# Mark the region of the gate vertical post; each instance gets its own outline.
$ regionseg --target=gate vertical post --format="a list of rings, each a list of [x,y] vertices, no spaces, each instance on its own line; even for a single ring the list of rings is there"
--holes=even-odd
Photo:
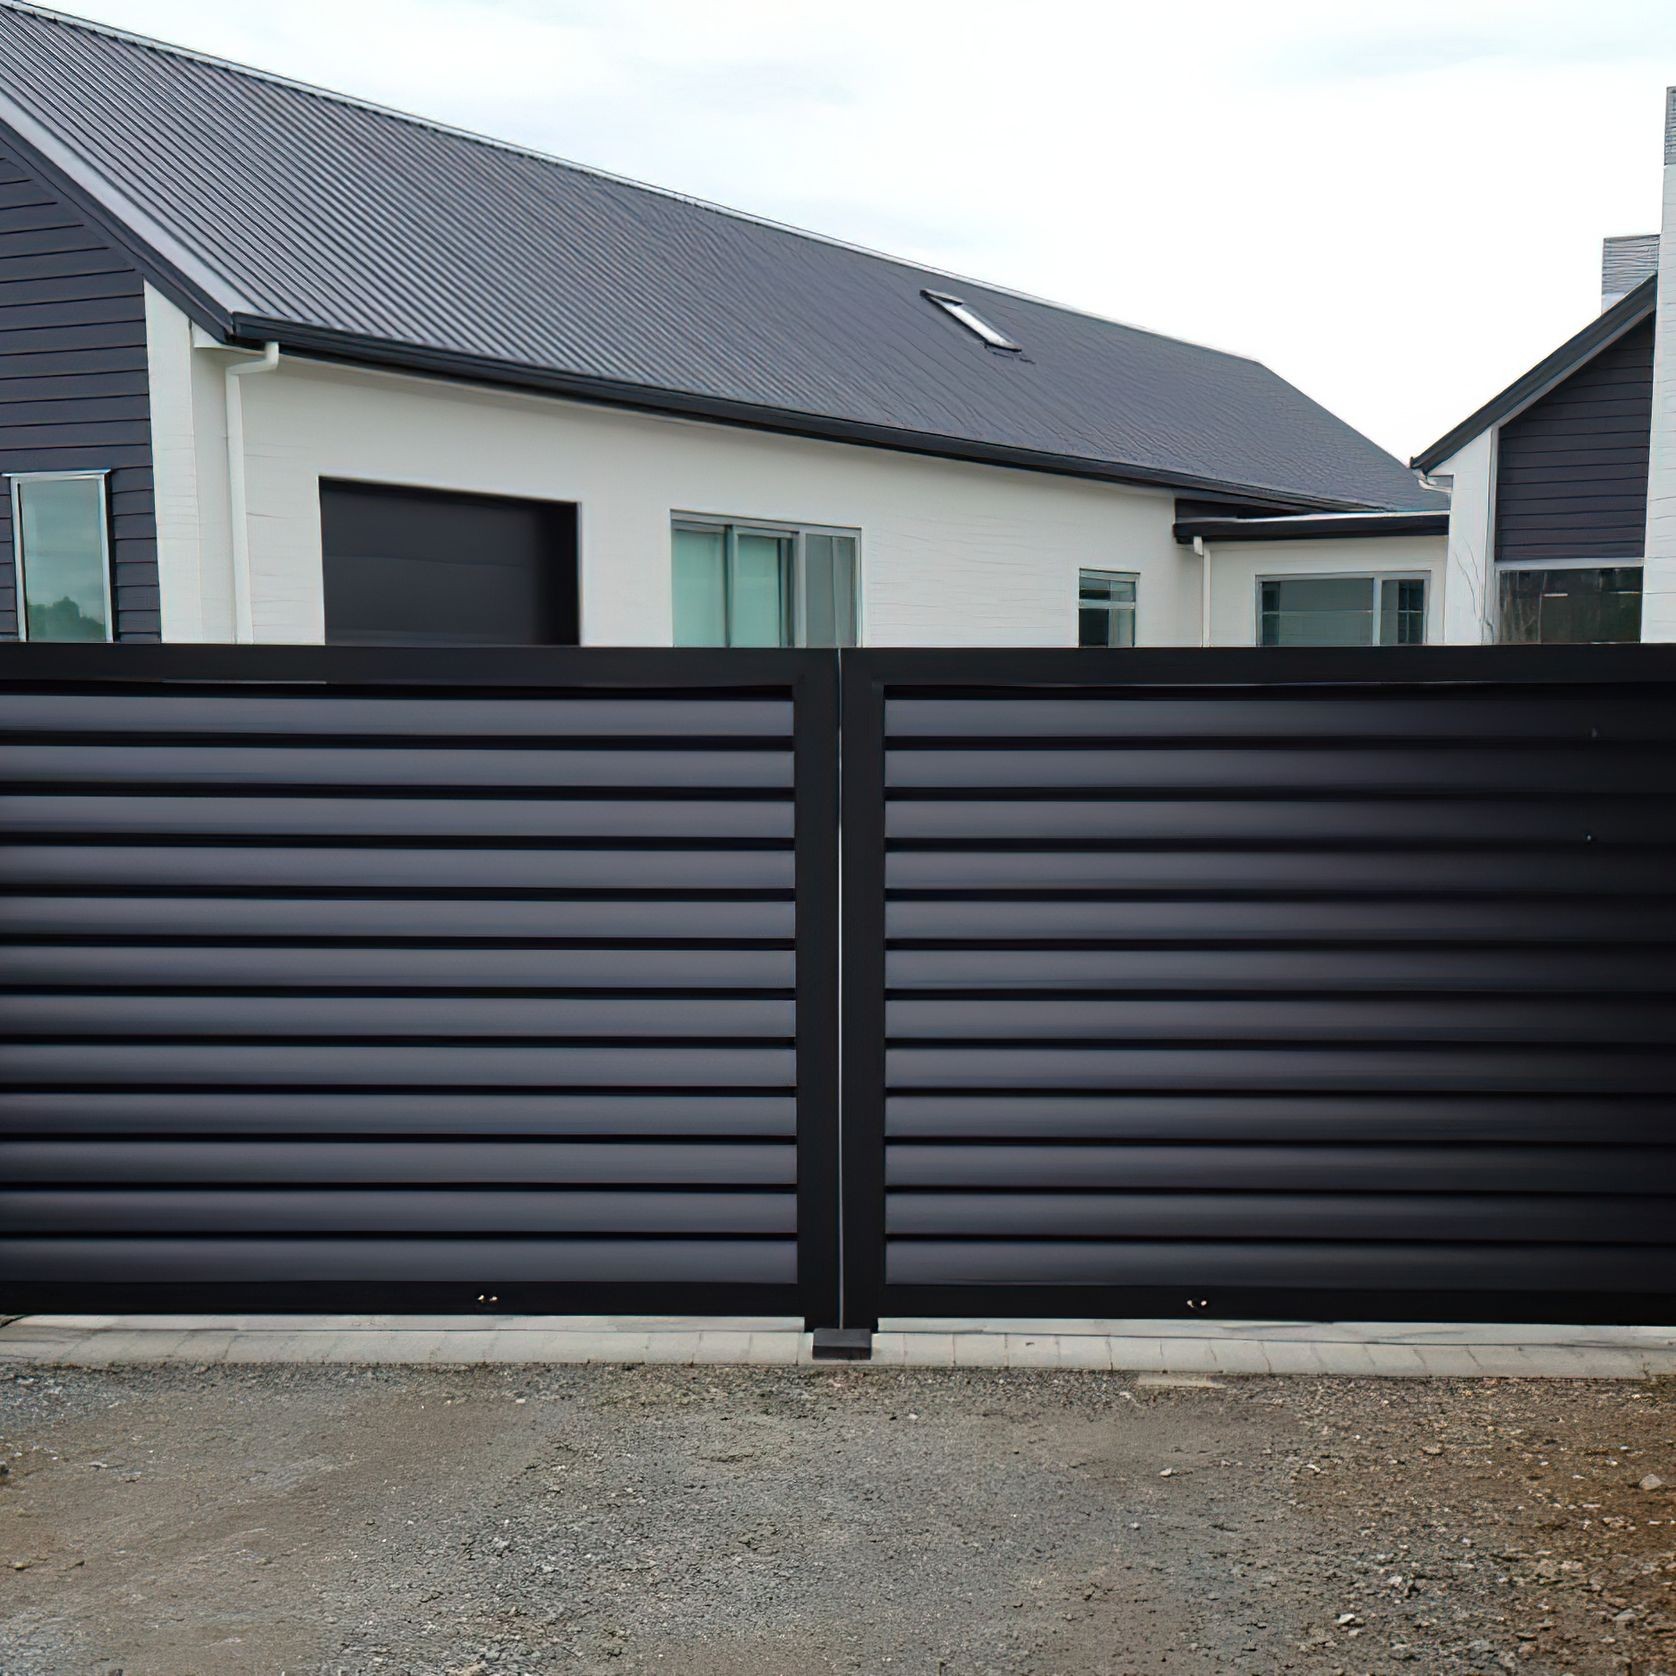
[[[841,787],[843,832],[840,858],[842,901],[842,1182],[843,1320],[846,1327],[875,1331],[884,1279],[886,1026],[885,787],[885,692],[874,657],[863,650],[841,654]]]
[[[809,651],[794,654],[800,666],[793,682],[795,937],[796,941],[795,1052],[797,1148],[798,1294],[807,1330],[839,1325],[841,1304],[839,1106],[839,671],[835,652]]]

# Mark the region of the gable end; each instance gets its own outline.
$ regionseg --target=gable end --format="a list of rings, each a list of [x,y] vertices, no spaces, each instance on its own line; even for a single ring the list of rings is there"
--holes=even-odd
[[[1653,321],[1648,319],[1624,334],[1500,429],[1496,456],[1496,559],[1533,565],[1560,559],[1641,559],[1644,550],[1652,403]]]

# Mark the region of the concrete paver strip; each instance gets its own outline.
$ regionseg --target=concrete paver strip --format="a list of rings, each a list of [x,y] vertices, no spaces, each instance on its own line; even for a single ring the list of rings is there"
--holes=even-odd
[[[875,1340],[871,1366],[1051,1369],[1239,1375],[1302,1373],[1364,1376],[1638,1378],[1676,1373],[1676,1331],[1651,1328],[1551,1328],[1460,1324],[1230,1323],[1222,1333],[1211,1322],[1008,1322],[892,1323]],[[811,1364],[810,1341],[792,1321],[608,1317],[75,1317],[21,1317],[0,1328],[0,1362],[107,1367],[131,1362],[334,1363],[465,1365],[492,1363]]]

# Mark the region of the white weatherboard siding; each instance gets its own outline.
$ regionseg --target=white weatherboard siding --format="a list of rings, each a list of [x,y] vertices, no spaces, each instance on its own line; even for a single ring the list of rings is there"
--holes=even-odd
[[[1676,642],[1676,88],[1666,93],[1666,128],[1662,220],[1656,314],[1651,439],[1645,555],[1642,636],[1645,641]]]
[[[246,381],[244,395],[253,617],[258,642],[313,643],[324,638],[319,487],[323,477],[576,502],[579,508],[583,643],[656,646],[672,641],[670,518],[676,512],[859,528],[861,533],[862,633],[867,645],[1074,645],[1079,568],[1137,572],[1139,635],[1153,645],[1197,642],[1197,562],[1172,540],[1173,494],[776,435],[285,357],[276,373]],[[233,639],[226,485],[224,368],[230,356],[191,347],[180,315],[153,297],[158,420],[170,442],[158,455],[161,564],[169,638]]]
[[[1222,647],[1255,645],[1258,641],[1258,581],[1263,578],[1315,575],[1424,575],[1427,579],[1427,640],[1434,643],[1442,637],[1441,583],[1445,557],[1445,539],[1441,536],[1389,536],[1281,542],[1211,542],[1212,598],[1210,645]]]

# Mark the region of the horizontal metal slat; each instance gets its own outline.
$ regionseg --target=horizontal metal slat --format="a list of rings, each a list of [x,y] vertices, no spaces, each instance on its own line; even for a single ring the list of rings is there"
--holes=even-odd
[[[419,835],[431,840],[470,837],[491,841],[513,838],[666,838],[676,833],[686,841],[790,839],[793,817],[791,801],[773,797],[719,801],[699,799],[555,799],[257,796],[10,795],[0,796],[0,828],[19,834],[48,833],[104,837],[249,835],[271,839],[295,837],[404,839]]]
[[[471,737],[489,739],[542,739],[572,737],[789,739],[792,732],[792,702],[769,698],[714,698],[685,694],[646,698],[598,696],[552,697],[458,697],[432,692],[410,697],[373,697],[345,691],[319,696],[241,691],[0,693],[0,732],[74,732],[113,737],[142,735],[239,736],[285,740],[298,736]]]
[[[1411,843],[1474,843],[1514,848],[1535,843],[1668,843],[1676,841],[1676,799],[1663,794],[1590,802],[1580,798],[1536,799],[1290,800],[1284,797],[1184,800],[1142,798],[1080,801],[1046,799],[891,799],[886,805],[886,832],[890,839],[1073,841],[1091,839],[1156,843],[1233,845],[1282,842],[1309,845],[1355,842],[1387,847]]]
[[[890,1088],[1153,1090],[1184,1087],[1212,1091],[1238,1088],[1257,1092],[1385,1088],[1393,1092],[1450,1091],[1659,1093],[1676,1089],[1676,1044],[1667,1051],[1602,1053],[1597,1046],[1501,1046],[1345,1047],[1304,1044],[1228,1048],[1197,1044],[1174,1049],[1133,1046],[1026,1048],[989,1047],[965,1043],[947,1047],[894,1047],[886,1055]]]
[[[1676,1197],[1627,1198],[1614,1195],[1534,1196],[1505,1193],[1259,1193],[1236,1191],[1213,1193],[897,1193],[886,1195],[886,1236],[999,1239],[1058,1238],[1221,1240],[1443,1240],[1474,1244],[1493,1242],[1676,1244]]]
[[[1506,1147],[1449,1143],[1336,1145],[1202,1143],[1083,1145],[934,1145],[899,1142],[886,1147],[886,1181],[891,1188],[949,1188],[1016,1191],[1037,1188],[1285,1191],[1603,1193],[1659,1196],[1676,1192],[1676,1147],[1552,1146]]]
[[[528,890],[643,889],[647,890],[792,889],[796,867],[791,850],[451,849],[171,845],[46,845],[0,844],[0,888],[96,886],[106,890],[138,887],[276,889]]]
[[[792,937],[795,908],[790,900],[580,900],[378,899],[275,897],[89,897],[0,895],[0,936],[146,937],[164,941],[183,936],[216,937],[463,939],[712,939],[725,942]]]
[[[1668,890],[1673,880],[1666,856],[1659,851],[1617,852],[1592,843],[1557,852],[1506,853],[1410,850],[1177,851],[1171,850],[895,850],[886,856],[887,889],[954,893],[977,890],[1078,890],[1347,893],[1398,895],[1475,891],[1490,895],[1519,891],[1637,895]],[[10,858],[0,849],[0,880],[10,874]]]
[[[425,1046],[413,1043],[379,1046],[298,1045],[48,1044],[0,1042],[0,1081],[26,1086],[57,1085],[233,1086],[248,1084],[296,1086],[545,1087],[557,1091],[598,1087],[791,1088],[795,1077],[793,1052],[775,1047],[600,1047]]]
[[[899,1285],[1084,1285],[1114,1287],[1167,1286],[1194,1300],[1219,1288],[1332,1287],[1377,1294],[1388,1290],[1669,1293],[1676,1288],[1676,1246],[1653,1251],[1638,1245],[1596,1247],[1537,1244],[1471,1244],[1370,1241],[1322,1242],[1054,1242],[901,1240],[888,1243],[886,1258],[886,1282]]]
[[[1281,742],[1227,749],[1204,746],[1172,749],[981,749],[892,751],[886,760],[888,788],[1028,788],[1238,792],[1330,792],[1347,799],[1361,792],[1600,794],[1644,792],[1656,762],[1652,751],[1544,743],[1540,749],[1485,751],[1404,748],[1362,741],[1354,748],[1286,749]],[[0,750],[0,770],[9,754]]]
[[[1534,685],[1526,688],[1456,689],[1440,693],[1400,687],[1382,691],[1325,686],[1310,694],[1287,693],[1283,688],[1250,689],[1233,696],[1197,694],[1159,696],[1135,687],[1089,697],[1044,697],[1023,688],[998,697],[892,697],[886,704],[887,739],[960,739],[981,742],[1027,738],[1162,739],[1205,738],[1262,744],[1306,737],[1364,742],[1450,740],[1476,744],[1501,739],[1531,741],[1668,740],[1676,731],[1669,709],[1631,690],[1574,688],[1560,692]]]
[[[0,1189],[0,1225],[15,1235],[98,1235],[429,1234],[784,1235],[796,1233],[796,1197],[792,1192],[664,1192],[407,1189],[133,1189]]]
[[[87,944],[33,946],[15,943],[0,949],[0,970],[6,983],[20,987],[57,985],[87,988],[230,986],[311,990],[353,988],[469,991],[474,988],[681,989],[752,988],[790,990],[795,980],[795,953],[790,949],[585,948],[581,949],[431,947],[416,943],[394,948],[318,947],[158,947]]]
[[[0,1143],[0,1180],[15,1188],[32,1184],[89,1187],[100,1183],[131,1188],[147,1184],[275,1187],[285,1184],[327,1185],[420,1183],[456,1187],[502,1183],[522,1186],[590,1184],[789,1186],[796,1182],[796,1146],[787,1143],[494,1140],[412,1140],[393,1137],[387,1140],[94,1140],[14,1139]]]
[[[1294,1142],[1559,1143],[1676,1145],[1669,1101],[1660,1097],[1604,1099],[1597,1095],[1397,1094],[1372,1090],[1321,1094],[1222,1094],[1188,1089],[1145,1094],[894,1094],[886,1101],[886,1134],[891,1140],[1006,1141],[1032,1143],[1047,1140]],[[6,1106],[0,1096],[0,1129],[6,1124]]]
[[[21,784],[201,787],[332,786],[363,788],[479,788],[540,790],[584,787],[648,789],[787,789],[793,783],[790,751],[748,749],[720,751],[604,748],[566,751],[524,747],[499,749],[424,747],[406,749],[245,743],[235,746],[184,744],[161,746],[125,742],[116,744],[0,744],[0,778]]]
[[[887,907],[887,935],[893,939],[956,939],[975,943],[1052,939],[1256,941],[1317,940],[1339,944],[1363,941],[1498,941],[1537,944],[1588,941],[1666,942],[1676,938],[1676,896],[1646,900],[1557,898],[1534,903],[1514,898],[1381,901],[1235,900],[1174,901],[1040,900],[893,900]]]
[[[0,1037],[41,1038],[54,1036],[275,1037],[562,1037],[566,1038],[663,1037],[790,1038],[795,1032],[795,1008],[791,1000],[671,998],[356,997],[179,995],[27,995],[0,993]]]
[[[658,1136],[687,1140],[738,1136],[791,1139],[796,1133],[796,1101],[788,1094],[596,1093],[581,1095],[472,1091],[464,1095],[423,1090],[340,1092],[326,1090],[145,1092],[121,1088],[100,1091],[0,1091],[0,1135],[67,1139],[85,1135],[209,1136],[228,1139],[287,1135],[432,1137],[471,1136],[478,1142],[497,1135],[623,1137]]]
[[[1028,990],[1126,989],[1216,992],[1274,987],[1296,990],[1351,989],[1382,992],[1495,990],[1516,993],[1619,992],[1669,992],[1673,978],[1669,957],[1659,945],[1598,948],[1547,945],[1536,959],[1527,947],[1414,949],[1387,942],[1376,947],[1264,949],[1251,947],[1114,949],[987,949],[976,959],[971,949],[896,949],[887,953],[887,980],[892,989]]]
[[[426,1282],[483,1290],[516,1282],[535,1284],[632,1283],[793,1284],[797,1278],[796,1243],[793,1239],[477,1238],[170,1238],[143,1236],[132,1238],[0,1238],[0,1268],[17,1290],[52,1285],[202,1285],[209,1276],[220,1284]]]
[[[1293,999],[1080,1000],[1068,997],[1037,1001],[1020,999],[894,1000],[887,1005],[887,1033],[893,1038],[968,1039],[981,1044],[1000,1040],[1168,1042],[1267,1038],[1295,1042],[1416,1042],[1477,1041],[1555,1043],[1668,1043],[1676,1023],[1676,1007],[1668,995],[1648,1000],[1470,996],[1387,996],[1357,999],[1322,995]],[[6,999],[0,996],[0,1029],[13,1029]]]

